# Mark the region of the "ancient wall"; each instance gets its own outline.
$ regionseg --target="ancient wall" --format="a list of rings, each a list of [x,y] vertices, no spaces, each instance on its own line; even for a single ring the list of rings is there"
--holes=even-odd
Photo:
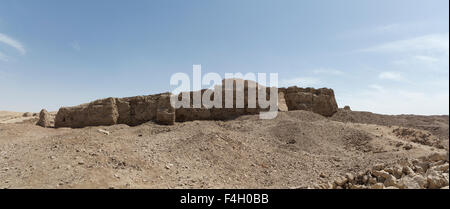
[[[55,127],[66,127],[79,128],[88,126],[109,125],[117,124],[138,125],[150,121],[157,121],[163,124],[172,124],[173,122],[165,120],[170,120],[171,115],[175,117],[174,110],[170,104],[170,94],[167,93],[161,94],[145,96],[140,96],[124,98],[111,98],[103,99],[73,107],[62,107],[58,112],[55,119]]]
[[[268,108],[261,108],[257,101],[255,108],[249,106],[248,102],[249,92],[248,88],[249,84],[257,86],[257,89],[266,89],[266,99],[269,100],[270,96],[270,88],[258,84],[252,81],[244,81],[244,88],[240,90],[236,90],[236,80],[233,78],[233,89],[222,89],[222,107],[225,107],[225,97],[227,91],[233,95],[233,108],[208,108],[204,107],[198,108],[193,108],[193,98],[194,92],[189,92],[190,96],[190,108],[181,107],[175,110],[170,104],[170,93],[122,98],[109,98],[98,100],[93,102],[72,107],[62,107],[58,112],[55,119],[55,127],[66,127],[79,128],[89,126],[109,125],[118,124],[126,124],[132,126],[138,125],[150,121],[154,121],[160,124],[173,125],[175,121],[180,122],[196,120],[224,120],[233,119],[242,115],[257,114],[264,111],[268,111]],[[277,89],[278,96],[277,105],[279,111],[298,110],[304,110],[311,111],[326,116],[332,116],[338,109],[333,90],[324,88],[319,89],[307,88],[290,87]],[[208,93],[212,101],[214,97],[213,90],[205,89],[200,91],[201,95]],[[244,108],[236,108],[236,101],[244,96]],[[258,99],[258,94],[256,89],[254,98]],[[181,101],[181,94],[177,96]]]
[[[338,107],[335,98],[333,89],[322,88],[318,89],[308,88],[301,88],[294,86],[286,89],[280,87],[280,91],[284,93],[287,106],[289,110],[305,110],[314,112],[320,114],[324,116],[331,116],[337,111]]]
[[[73,107],[66,107],[60,108],[56,116],[55,121],[55,127],[66,127],[79,128],[87,126],[112,125],[117,123],[118,115],[116,104],[116,100],[113,98],[109,98],[105,99],[97,100],[93,102]]]

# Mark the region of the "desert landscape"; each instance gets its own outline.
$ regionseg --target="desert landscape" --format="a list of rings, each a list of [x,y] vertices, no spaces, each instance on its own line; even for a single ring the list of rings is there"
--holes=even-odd
[[[122,98],[108,98],[73,107],[63,107],[56,112],[31,113],[0,111],[0,188],[98,188],[111,189],[134,188],[272,188],[295,189],[449,189],[449,116],[385,115],[351,110],[348,106],[338,108],[333,90],[291,87],[278,89],[278,114],[275,119],[263,120],[257,115],[263,108],[239,108],[223,109],[188,108],[173,109],[168,102],[168,94],[163,94]]]

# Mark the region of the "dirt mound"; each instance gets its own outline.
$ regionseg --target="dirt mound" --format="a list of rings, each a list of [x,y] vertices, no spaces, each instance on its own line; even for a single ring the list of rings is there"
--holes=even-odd
[[[424,145],[432,146],[437,148],[439,149],[443,149],[445,148],[440,142],[438,138],[434,136],[429,132],[427,131],[414,129],[410,128],[405,128],[401,127],[393,130],[393,133],[398,137],[406,140]]]
[[[340,109],[329,119],[333,120],[348,123],[352,123],[373,124],[385,126],[395,126],[418,129],[427,131],[436,137],[439,142],[436,142],[438,147],[443,147],[448,150],[449,146],[449,116],[431,116],[409,115],[385,115],[377,114],[369,112],[349,111]]]
[[[120,124],[109,126],[86,127],[74,129],[68,128],[49,129],[40,127],[30,123],[16,124],[0,124],[0,188],[7,188],[306,188],[324,184],[348,173],[356,173],[367,170],[380,163],[391,165],[402,159],[418,159],[436,151],[435,147],[408,141],[398,137],[393,131],[394,127],[339,122],[309,111],[280,112],[277,118],[270,120],[262,120],[256,115],[244,115],[233,120],[221,121],[192,121],[166,126],[150,122],[135,126]],[[395,145],[399,142],[413,144],[411,149],[401,149]]]

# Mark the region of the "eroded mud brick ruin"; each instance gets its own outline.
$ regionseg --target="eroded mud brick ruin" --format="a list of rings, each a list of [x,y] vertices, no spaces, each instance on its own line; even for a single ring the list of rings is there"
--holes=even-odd
[[[233,89],[222,88],[222,107],[225,107],[225,91],[233,91],[233,108],[193,108],[193,98],[194,92],[190,92],[190,104],[191,108],[185,108],[181,107],[176,109],[171,106],[170,99],[172,94],[166,93],[144,96],[139,96],[123,98],[109,98],[97,100],[93,102],[72,107],[63,107],[59,109],[55,119],[55,127],[63,127],[80,128],[88,126],[93,126],[123,124],[134,126],[150,121],[154,121],[159,124],[172,125],[176,122],[180,122],[196,120],[226,120],[235,118],[242,115],[257,114],[268,110],[268,108],[261,108],[256,101],[256,108],[249,107],[248,102],[248,86],[252,83],[257,86],[257,89],[266,88],[266,100],[270,99],[270,88],[245,80],[243,90],[236,90],[236,79],[233,79]],[[326,116],[332,116],[338,109],[333,90],[325,88],[316,89],[310,88],[300,88],[295,86],[293,87],[276,89],[278,93],[277,107],[279,111],[304,110],[311,111]],[[244,108],[236,108],[236,95],[244,95]],[[213,90],[208,89],[204,89],[200,91],[202,95],[208,92],[213,100]],[[177,96],[181,100],[181,93]],[[256,91],[256,100],[258,95]],[[224,84],[225,80],[221,83]]]

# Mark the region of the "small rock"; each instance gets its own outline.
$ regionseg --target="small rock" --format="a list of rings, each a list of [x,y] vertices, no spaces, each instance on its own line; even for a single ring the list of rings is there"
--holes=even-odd
[[[26,117],[32,117],[32,113],[28,112],[26,112],[21,116]]]
[[[416,168],[412,170],[415,170],[416,174],[417,173],[423,174],[424,172],[423,168],[421,167],[414,167]]]
[[[416,175],[411,178],[418,184],[420,188],[427,188],[428,184],[427,179],[421,175]]]
[[[447,161],[447,162],[449,161],[448,157],[448,153],[434,153],[426,158],[429,158],[427,159],[433,162],[440,161]]]
[[[362,185],[353,185],[353,183],[350,187],[350,189],[366,189],[366,186]]]
[[[97,131],[106,135],[109,135],[111,133],[107,131],[102,129],[98,129]]]
[[[51,117],[49,113],[48,114],[47,110],[43,109],[40,111],[39,118],[39,119],[37,123],[36,124],[42,127],[46,128],[51,126],[51,121],[50,117]]]
[[[319,185],[318,184],[318,189],[330,189],[329,186],[329,184],[327,183],[323,183]]]
[[[362,178],[365,174],[365,172],[361,171],[360,170],[357,174],[357,178]]]
[[[401,189],[420,189],[420,186],[416,181],[415,182],[413,178],[409,176],[406,176],[402,178],[398,180],[399,181],[394,184],[396,185],[391,185]]]
[[[346,173],[345,176],[349,182],[353,181],[355,178],[355,176],[351,173]]]
[[[369,178],[369,184],[376,184],[377,183],[377,179],[375,178]]]
[[[361,182],[362,180],[362,183],[366,184],[369,180],[369,176],[365,175],[363,176]]]
[[[403,146],[403,149],[408,150],[410,150],[414,147],[410,144],[405,144],[407,145]]]
[[[441,188],[449,185],[449,182],[448,175],[446,179],[444,176],[436,174],[434,171],[433,173],[427,176],[428,188],[433,189],[439,189]]]
[[[381,183],[377,183],[372,185],[371,184],[370,189],[384,189],[384,185]]]
[[[339,177],[335,180],[335,181],[334,183],[338,186],[342,186],[349,181],[348,180],[347,178]]]
[[[341,162],[342,160],[341,159],[337,157],[333,157],[332,159],[337,162]]]
[[[387,187],[393,186],[398,187],[397,182],[395,177],[391,175],[389,175],[389,176],[385,178],[384,185]]]
[[[446,172],[448,173],[449,171],[449,164],[447,163],[445,164],[433,167],[432,169],[437,171]]]
[[[434,161],[436,162],[432,162],[428,164],[428,168],[433,167],[434,167],[446,164],[446,162],[444,161]]]
[[[288,141],[287,144],[295,144],[296,142],[296,140],[294,139],[292,139]]]
[[[330,189],[334,189],[336,186],[334,183],[328,182],[328,188]]]
[[[385,179],[389,178],[391,175],[387,172],[383,170],[379,171],[376,170],[372,171],[372,175],[373,175],[377,177],[381,177]]]
[[[386,189],[400,189],[394,186],[390,186],[385,188]]]
[[[385,165],[381,163],[378,164],[377,163],[374,167],[373,165],[373,170],[379,171],[380,170],[384,169]]]
[[[402,168],[401,166],[395,166],[393,169],[393,174],[397,179],[398,177],[398,179],[402,177],[403,173]]]
[[[383,169],[390,174],[394,174],[394,169],[391,167],[386,167],[388,168]]]
[[[414,171],[408,166],[404,166],[402,170],[402,172],[406,174],[407,175],[413,175],[414,173]]]
[[[165,166],[166,169],[169,169],[174,165],[170,163]]]

